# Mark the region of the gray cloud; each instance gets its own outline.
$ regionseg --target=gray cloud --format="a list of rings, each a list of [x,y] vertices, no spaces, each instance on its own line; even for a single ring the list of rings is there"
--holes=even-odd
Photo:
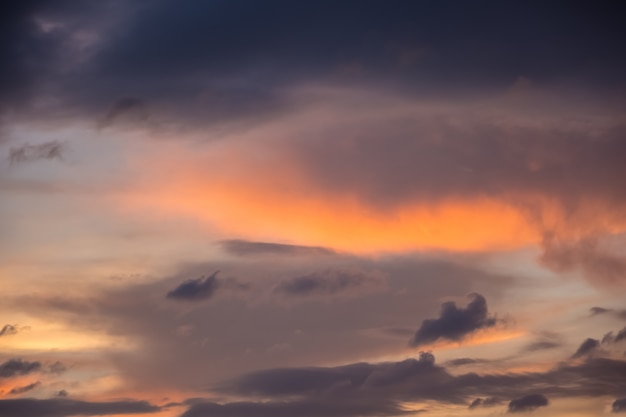
[[[500,403],[501,401],[495,398],[476,398],[476,399],[472,401],[468,407],[470,409],[474,409],[480,407],[488,407],[496,405]]]
[[[544,395],[540,394],[530,394],[525,396],[515,399],[510,402],[508,406],[508,411],[512,413],[519,412],[523,412],[532,411],[540,407],[544,407],[548,405],[549,401]]]
[[[64,153],[66,152],[67,146],[65,143],[57,141],[51,141],[35,145],[26,144],[19,147],[10,148],[8,160],[13,164],[28,162],[44,159],[52,160],[51,159],[63,160]]]
[[[21,394],[32,390],[36,388],[41,385],[41,381],[36,381],[36,382],[26,385],[27,386],[16,387],[10,390],[9,394]]]
[[[0,331],[0,337],[2,336],[13,335],[18,333],[18,329],[17,326],[9,324],[5,324]]]
[[[262,256],[266,255],[289,256],[309,256],[334,255],[337,253],[331,249],[323,247],[294,245],[269,242],[258,242],[242,240],[224,240],[218,243],[224,250],[231,254],[239,256]]]
[[[612,405],[612,412],[615,413],[626,413],[626,397],[622,398],[620,398],[615,400]]]
[[[605,335],[602,340],[602,343],[606,343],[609,344],[621,342],[621,341],[626,340],[626,327],[625,327],[619,331],[615,334],[614,335],[612,331]]]
[[[121,414],[147,414],[159,412],[160,408],[144,401],[89,402],[64,399],[15,399],[7,400],[0,399],[0,415],[16,417],[61,417],[82,415],[83,416],[110,415]]]
[[[384,283],[380,276],[365,273],[356,271],[340,270],[329,270],[331,269],[283,281],[276,287],[275,291],[288,295],[304,297],[317,295],[320,296],[326,296],[358,292],[370,292],[382,288]]]
[[[543,401],[534,396],[518,398],[520,391],[541,391],[546,395],[563,398],[593,396],[619,395],[626,380],[626,361],[598,358],[575,364],[563,363],[545,372],[482,374],[471,373],[452,375],[444,368],[435,364],[432,355],[424,354],[419,360],[409,359],[398,362],[372,364],[358,363],[337,367],[297,368],[273,369],[246,374],[226,385],[219,386],[218,390],[232,394],[268,398],[306,398],[379,399],[403,401],[435,400],[450,403],[467,403],[469,398],[485,398],[512,399],[511,411],[520,411]]]
[[[420,411],[405,411],[399,404],[392,402],[343,401],[319,399],[315,400],[307,400],[280,402],[236,402],[223,404],[211,403],[200,403],[192,405],[181,417],[246,417],[250,416],[261,417],[328,417],[393,416],[413,414]]]
[[[12,359],[4,362],[0,364],[0,378],[9,378],[15,376],[22,375],[26,375],[41,370],[42,366],[40,362],[34,362],[24,361],[20,359]]]
[[[196,279],[190,279],[184,282],[174,289],[168,292],[166,296],[167,298],[185,301],[200,301],[208,299],[213,296],[219,285],[217,278],[218,270],[209,276]]]
[[[410,341],[410,346],[418,346],[434,342],[438,340],[443,339],[458,341],[478,330],[495,326],[498,322],[495,318],[489,317],[485,298],[479,294],[472,294],[473,300],[468,304],[466,308],[458,308],[454,302],[447,302],[443,304],[441,308],[440,317],[436,319],[425,319]]]
[[[593,351],[600,345],[600,341],[592,338],[587,338],[579,347],[575,353],[573,354],[572,358],[579,358],[585,356],[589,354]]]
[[[445,363],[446,366],[449,366],[454,367],[475,364],[487,363],[491,361],[486,359],[464,358],[456,358],[458,359],[453,359],[446,362]]]
[[[615,309],[599,307],[593,307],[589,310],[592,316],[599,315],[603,315],[605,314],[612,315],[618,318],[626,320],[626,310]]]

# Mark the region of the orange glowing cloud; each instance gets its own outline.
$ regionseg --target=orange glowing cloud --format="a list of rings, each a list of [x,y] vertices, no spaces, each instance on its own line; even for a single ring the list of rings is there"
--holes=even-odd
[[[115,203],[122,211],[139,213],[143,216],[181,216],[198,220],[217,237],[280,241],[298,244],[325,246],[356,253],[378,253],[427,249],[438,249],[462,251],[505,250],[541,243],[546,229],[576,236],[600,226],[605,230],[615,231],[626,230],[626,222],[610,217],[600,203],[590,201],[586,222],[577,220],[575,228],[570,225],[564,209],[545,196],[477,197],[452,197],[431,202],[409,202],[393,208],[382,209],[370,206],[355,194],[330,193],[312,184],[295,164],[278,151],[249,152],[242,143],[209,145],[204,152],[191,151],[173,144],[163,146],[138,159],[136,163],[142,178],[138,191],[118,195]],[[537,216],[519,200],[532,201],[532,207],[540,207],[541,216]]]

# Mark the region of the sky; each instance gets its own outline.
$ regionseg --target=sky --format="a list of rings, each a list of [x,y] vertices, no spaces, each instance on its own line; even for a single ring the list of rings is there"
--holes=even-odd
[[[626,414],[626,80],[625,29],[618,2],[601,1],[163,0],[14,0],[0,5],[0,417],[116,416],[193,417],[491,417],[517,415],[544,417],[593,417]]]

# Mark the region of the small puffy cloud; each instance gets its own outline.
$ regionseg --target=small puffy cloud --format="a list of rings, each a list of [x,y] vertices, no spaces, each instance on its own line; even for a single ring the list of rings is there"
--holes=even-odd
[[[42,367],[41,363],[36,361],[34,362],[24,361],[20,359],[12,359],[4,362],[0,364],[0,378],[8,378],[20,375],[26,375],[40,370]]]
[[[441,339],[445,339],[455,341],[459,341],[476,331],[485,328],[494,327],[497,323],[497,319],[488,315],[486,299],[481,294],[472,294],[473,300],[468,304],[466,308],[460,308],[453,302],[447,302],[442,305],[439,318],[435,319],[425,319],[410,341],[410,346],[418,346],[434,342]]]
[[[217,278],[218,271],[217,271],[207,277],[203,277],[196,279],[191,279],[184,282],[174,289],[167,293],[166,298],[185,301],[200,301],[208,299],[213,296],[219,285]]]
[[[510,402],[508,406],[508,411],[512,413],[519,412],[523,412],[532,411],[540,407],[544,407],[548,405],[549,401],[544,395],[540,394],[530,394],[525,396],[515,399]]]

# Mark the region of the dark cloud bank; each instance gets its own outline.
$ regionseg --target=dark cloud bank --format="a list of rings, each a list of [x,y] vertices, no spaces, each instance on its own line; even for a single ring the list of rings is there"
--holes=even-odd
[[[19,417],[55,417],[78,416],[89,416],[123,414],[147,414],[156,412],[161,409],[144,401],[89,402],[64,399],[0,399],[0,415],[4,416]]]

